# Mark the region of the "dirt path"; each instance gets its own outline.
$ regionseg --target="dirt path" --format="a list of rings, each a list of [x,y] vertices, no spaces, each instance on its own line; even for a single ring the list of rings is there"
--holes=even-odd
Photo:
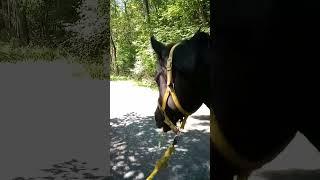
[[[110,96],[111,114],[111,158],[112,174],[115,179],[145,179],[152,170],[156,161],[164,151],[167,143],[171,140],[172,136],[169,135],[164,137],[163,146],[158,146],[161,141],[160,130],[155,129],[155,122],[153,118],[153,114],[156,106],[157,92],[150,89],[136,86],[132,83],[125,81],[111,82]],[[156,179],[181,180],[204,180],[209,179],[209,174],[210,170],[209,163],[209,110],[203,105],[188,121],[185,129],[187,130],[180,145],[170,161],[168,168],[160,172]],[[308,180],[320,179],[320,154],[299,132],[296,137],[282,153],[278,157],[258,171],[254,172],[249,180],[284,180],[288,179],[293,180],[301,179]]]

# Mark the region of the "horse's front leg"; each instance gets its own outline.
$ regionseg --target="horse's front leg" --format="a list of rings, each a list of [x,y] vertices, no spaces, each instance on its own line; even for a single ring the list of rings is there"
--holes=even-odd
[[[213,180],[233,180],[233,178],[235,174],[231,167],[227,164],[227,162],[221,155],[214,147],[212,142],[211,140],[210,147],[211,151],[210,156],[210,165],[211,169],[210,176],[211,176]]]

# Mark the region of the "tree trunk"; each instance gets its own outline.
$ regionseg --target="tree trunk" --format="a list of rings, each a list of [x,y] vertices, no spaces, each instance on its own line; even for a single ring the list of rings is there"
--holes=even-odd
[[[0,31],[5,28],[4,16],[3,11],[3,0],[0,0]]]
[[[25,8],[23,8],[23,10],[21,12],[21,28],[22,26],[21,30],[22,38],[21,40],[26,44],[29,44],[30,40],[29,33],[29,29],[26,15]]]
[[[143,0],[145,9],[145,14],[147,21],[148,24],[150,24],[150,15],[149,4],[148,0]]]
[[[133,39],[132,36],[131,30],[133,29],[130,21],[132,20],[130,19],[128,10],[127,5],[128,1],[123,0],[124,8],[125,16],[127,20],[128,24],[127,25],[128,30],[126,31],[127,33],[125,35],[129,41]]]
[[[116,47],[112,36],[110,33],[111,42],[113,50],[112,49],[113,53],[113,60],[111,60],[115,62],[116,60]]]
[[[114,59],[110,61],[114,64],[115,67],[116,73],[117,75],[119,72],[119,70],[117,64],[116,55],[117,51],[114,40],[113,39],[112,34],[110,34],[110,36],[112,47],[113,57],[110,59]]]
[[[148,0],[143,0],[144,5],[145,9],[144,7],[145,11],[145,15],[147,22],[147,26],[148,30],[151,35],[153,34],[151,26],[150,17],[150,11],[149,4]]]
[[[14,0],[1,0],[0,5],[0,22],[1,28],[6,30],[6,31],[10,33],[10,37],[16,39],[20,42],[17,43],[29,43],[29,31],[28,26],[25,9],[24,8],[20,8],[20,1]]]

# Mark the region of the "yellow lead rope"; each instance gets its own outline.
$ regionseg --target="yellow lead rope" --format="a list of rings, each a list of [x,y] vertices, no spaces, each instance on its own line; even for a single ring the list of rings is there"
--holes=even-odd
[[[187,117],[186,117],[182,120],[181,125],[179,129],[170,121],[166,115],[165,116],[165,122],[167,122],[169,126],[176,134],[173,140],[172,144],[169,145],[169,146],[162,157],[158,160],[154,169],[151,173],[147,178],[146,180],[152,180],[159,171],[160,170],[167,167],[168,166],[168,162],[173,153],[175,149],[175,144],[177,144],[178,138],[181,132],[180,129],[183,129],[185,125]],[[175,131],[176,130],[178,131]]]
[[[166,168],[168,164],[168,162],[175,149],[174,145],[172,143],[165,152],[163,156],[158,160],[154,169],[151,174],[147,177],[147,180],[153,180],[153,179],[157,173],[158,173],[160,169]]]
[[[178,139],[180,132],[181,134],[180,129],[184,129],[185,124],[187,119],[190,114],[191,113],[189,113],[183,109],[173,88],[172,79],[172,68],[173,52],[175,48],[180,44],[178,43],[173,46],[170,50],[169,56],[167,60],[167,67],[166,65],[167,73],[167,88],[163,97],[162,105],[158,104],[159,107],[162,111],[165,118],[164,123],[166,123],[171,129],[171,130],[177,134],[174,138],[173,142],[167,149],[162,157],[158,160],[154,169],[151,174],[147,177],[147,180],[152,180],[159,171],[159,170],[167,167],[168,163],[169,160],[173,153],[175,149],[174,145],[177,143],[177,137]],[[166,107],[168,98],[169,98],[170,94],[174,103],[177,108],[184,116],[184,118],[182,119],[180,128],[176,127],[171,121],[165,112]]]

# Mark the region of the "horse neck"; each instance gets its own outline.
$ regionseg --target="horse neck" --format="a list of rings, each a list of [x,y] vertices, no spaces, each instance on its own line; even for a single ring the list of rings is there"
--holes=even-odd
[[[209,105],[209,102],[211,102],[209,97],[210,87],[210,83],[209,85],[210,79],[210,69],[208,65],[206,64],[199,64],[197,69],[194,74],[194,82],[198,82],[194,84],[197,87],[193,87],[198,89],[199,97],[201,98],[201,102],[207,106]]]
[[[199,63],[198,69],[199,73],[200,85],[202,90],[201,90],[203,94],[202,96],[202,100],[205,105],[209,107],[211,102],[211,98],[210,96],[211,92],[210,89],[211,91],[212,79],[211,81],[212,67],[213,63],[210,49],[209,47],[208,49],[206,49],[202,52],[203,54],[202,60]]]

